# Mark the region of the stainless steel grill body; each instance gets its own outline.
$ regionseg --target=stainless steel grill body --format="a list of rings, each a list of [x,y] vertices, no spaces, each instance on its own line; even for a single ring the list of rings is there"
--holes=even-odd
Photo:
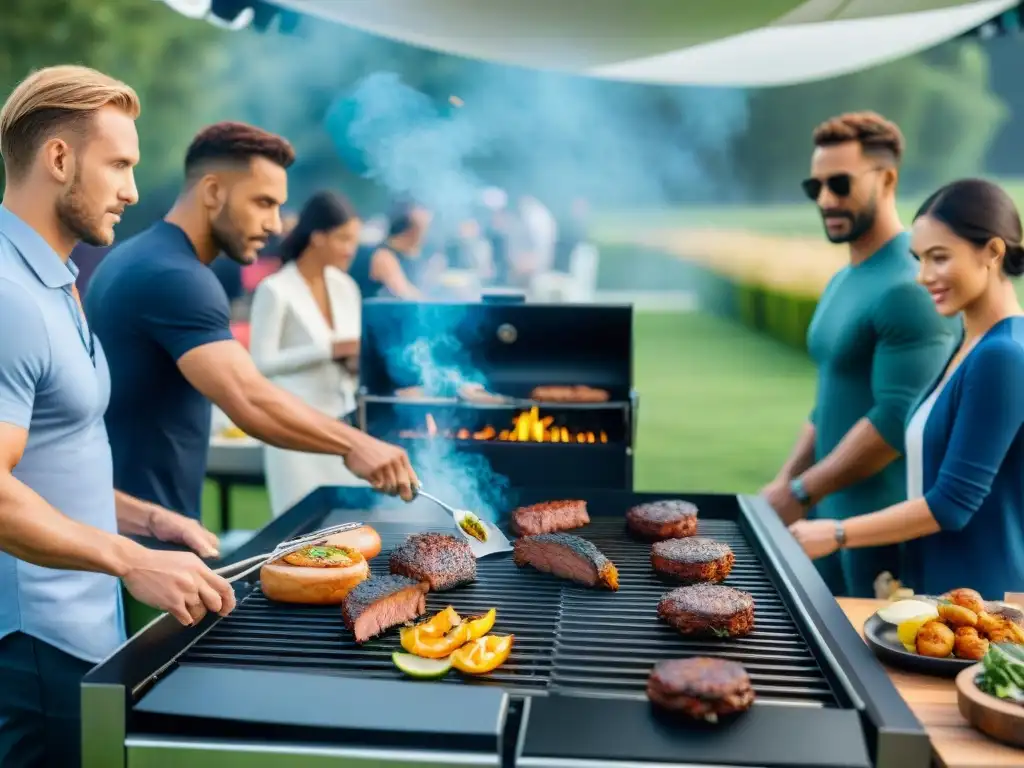
[[[931,755],[925,733],[827,592],[817,574],[772,513],[752,498],[685,495],[701,508],[700,534],[729,543],[737,558],[726,584],[752,593],[756,604],[754,633],[742,638],[686,638],[656,619],[657,600],[676,584],[664,582],[650,569],[649,545],[625,535],[623,514],[634,503],[673,496],[601,492],[588,498],[593,523],[574,532],[594,542],[620,569],[619,592],[594,591],[512,563],[510,557],[480,560],[475,584],[427,597],[431,613],[451,604],[465,616],[497,608],[496,632],[515,634],[513,656],[501,669],[483,679],[452,674],[440,682],[404,682],[389,658],[399,647],[396,632],[359,646],[341,624],[340,609],[273,604],[261,595],[256,581],[239,587],[240,605],[234,614],[187,631],[161,619],[86,679],[84,701],[115,709],[118,689],[126,712],[123,730],[98,722],[86,721],[87,766],[158,765],[175,755],[198,767],[236,753],[245,765],[292,765],[300,755],[346,766],[387,765],[617,766],[670,764],[797,766],[927,766]],[[759,700],[734,726],[698,730],[667,722],[648,707],[644,691],[649,670],[658,660],[695,655],[720,656],[744,663]],[[445,521],[420,507],[370,509],[362,489],[323,489],[267,528],[249,547],[259,547],[312,528],[356,518],[368,520],[380,532],[385,550],[371,564],[374,573],[386,573],[388,551],[414,530],[445,530]],[[442,743],[428,737],[432,725],[467,720]],[[344,710],[381,708],[377,723],[357,723]],[[519,493],[523,502],[555,497],[530,489]],[[95,762],[115,757],[120,743],[122,763]],[[325,707],[336,720],[319,723]],[[323,708],[308,704],[311,696],[323,700]]]

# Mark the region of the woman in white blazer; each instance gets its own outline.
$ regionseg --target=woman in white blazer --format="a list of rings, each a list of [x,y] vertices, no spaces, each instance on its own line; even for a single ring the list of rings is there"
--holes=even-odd
[[[319,192],[306,203],[294,228],[280,245],[282,268],[259,284],[252,301],[250,350],[257,367],[266,377],[317,409],[340,419],[350,415],[355,410],[362,299],[358,286],[346,272],[358,247],[361,223],[349,201],[333,192]],[[336,456],[303,453],[265,446],[265,473],[273,516],[277,517],[321,485],[363,485]]]

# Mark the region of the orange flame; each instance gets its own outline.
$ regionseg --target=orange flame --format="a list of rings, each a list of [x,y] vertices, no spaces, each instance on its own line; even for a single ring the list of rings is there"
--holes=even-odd
[[[439,437],[483,441],[569,443],[585,444],[608,443],[608,437],[606,431],[576,431],[564,426],[554,425],[554,416],[539,417],[539,407],[535,406],[516,415],[509,428],[499,430],[489,424],[476,432],[462,427],[456,430],[439,430],[433,415],[428,413],[426,417],[425,433],[418,433],[414,431],[404,431],[399,435],[406,438],[427,437],[432,438]]]

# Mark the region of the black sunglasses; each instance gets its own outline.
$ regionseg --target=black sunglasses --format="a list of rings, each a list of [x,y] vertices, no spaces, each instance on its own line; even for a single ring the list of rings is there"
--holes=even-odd
[[[801,186],[806,196],[813,202],[817,202],[823,189],[827,187],[831,193],[837,197],[844,198],[850,195],[855,175],[848,173],[841,173],[832,175],[823,180],[811,177],[801,182]],[[884,169],[881,167],[877,167],[864,171],[862,175]]]
[[[847,173],[831,175],[824,180],[809,178],[801,182],[801,186],[806,196],[812,201],[816,202],[820,196],[823,188],[827,186],[830,192],[837,197],[847,197],[852,190],[853,176]]]

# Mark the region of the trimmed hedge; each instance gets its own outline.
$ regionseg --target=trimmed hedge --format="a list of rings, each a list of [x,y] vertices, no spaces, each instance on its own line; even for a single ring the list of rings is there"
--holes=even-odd
[[[705,267],[652,248],[617,243],[599,246],[601,256],[598,279],[598,288],[616,290],[690,290],[697,295],[701,310],[731,318],[752,329],[770,336],[789,346],[805,351],[807,331],[817,304],[817,298],[788,294],[776,289],[748,283],[737,282]]]

